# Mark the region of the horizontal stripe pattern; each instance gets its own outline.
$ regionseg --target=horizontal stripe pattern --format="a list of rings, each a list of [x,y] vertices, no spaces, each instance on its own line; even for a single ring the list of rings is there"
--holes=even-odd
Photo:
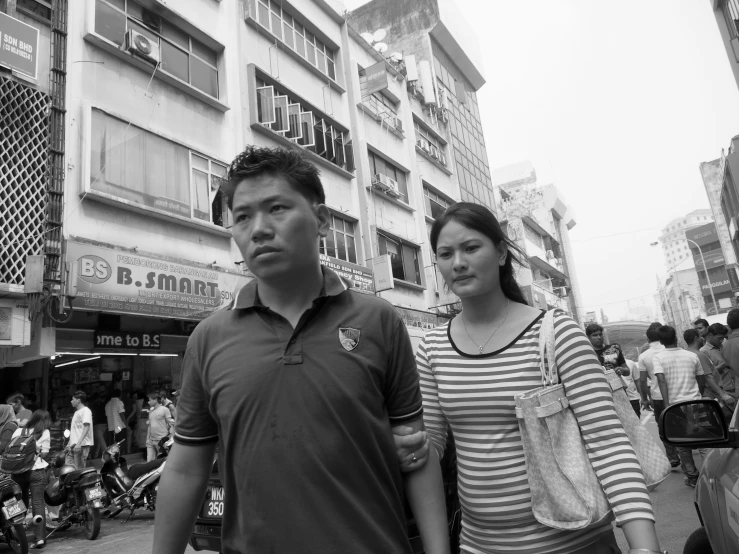
[[[611,528],[609,523],[582,531],[562,531],[549,528],[537,522],[533,515],[520,431],[515,413],[515,396],[541,386],[538,345],[541,319],[504,350],[485,356],[463,356],[457,352],[448,337],[448,324],[428,332],[419,346],[417,360],[424,403],[424,422],[437,453],[442,457],[448,425],[452,428],[457,452],[458,486],[463,516],[462,551],[473,554],[494,554],[501,553],[536,554],[571,552],[591,544]],[[581,329],[567,314],[558,310],[554,317],[556,363],[571,407],[580,426],[590,460],[620,524],[637,519],[654,520],[651,502],[637,458],[614,409],[612,394],[592,346]]]

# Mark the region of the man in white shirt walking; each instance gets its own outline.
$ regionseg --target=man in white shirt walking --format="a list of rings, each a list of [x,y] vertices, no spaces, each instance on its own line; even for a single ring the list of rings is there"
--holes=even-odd
[[[71,433],[68,445],[70,452],[67,453],[65,463],[69,465],[73,465],[78,469],[83,469],[89,456],[91,447],[94,443],[92,426],[93,422],[92,413],[90,409],[86,407],[87,394],[83,391],[78,390],[74,393],[71,403],[75,410],[71,423],[70,433]]]
[[[120,398],[122,392],[116,388],[112,393],[110,399],[105,406],[105,411],[107,422],[107,428],[112,442],[116,442],[122,439],[125,434],[126,423],[124,423],[125,411],[125,407]]]
[[[647,409],[649,405],[649,395],[650,393],[654,407],[654,416],[656,421],[659,421],[660,414],[664,410],[665,406],[654,372],[653,359],[656,354],[666,349],[660,342],[660,338],[657,330],[662,327],[662,323],[656,322],[650,325],[646,332],[649,343],[648,349],[640,354],[637,366],[639,371],[640,391],[642,399],[642,408]],[[673,468],[680,466],[680,460],[674,446],[663,443],[668,458]],[[651,382],[651,389],[648,383],[648,378]]]
[[[654,355],[653,360],[654,372],[663,401],[666,406],[681,401],[702,399],[700,390],[705,386],[704,372],[698,356],[693,352],[679,348],[677,342],[677,335],[675,329],[669,326],[662,326],[657,331],[664,350]],[[693,458],[692,449],[678,446],[676,450],[680,460],[682,469],[686,476],[685,484],[692,487],[696,486],[699,473],[697,469]]]

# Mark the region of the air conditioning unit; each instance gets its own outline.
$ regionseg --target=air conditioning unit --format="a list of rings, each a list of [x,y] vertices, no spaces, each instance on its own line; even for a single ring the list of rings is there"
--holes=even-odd
[[[401,198],[402,194],[399,190],[398,184],[394,179],[387,178],[388,183],[390,186],[385,192],[387,194],[396,198]]]
[[[136,56],[158,65],[160,59],[160,52],[159,45],[144,35],[134,30],[130,30],[125,34],[124,49]]]
[[[440,117],[442,121],[442,122],[447,123],[449,122],[448,108],[443,108],[440,113]]]
[[[385,192],[391,189],[398,190],[398,186],[396,181],[390,178],[383,174],[375,174],[372,184],[377,188]]]
[[[446,166],[447,165],[447,161],[446,156],[444,153],[440,153],[439,161],[444,165]]]
[[[552,250],[547,250],[546,253],[546,257],[549,261],[550,260],[555,258],[554,254]]]
[[[391,119],[391,125],[397,130],[402,132],[403,130],[402,120],[399,117],[395,117]]]
[[[553,289],[555,294],[562,298],[566,297],[568,294],[567,287],[558,287]]]
[[[439,159],[440,153],[438,147],[434,145],[430,145],[430,154],[432,158]]]
[[[421,138],[416,140],[416,145],[424,151],[428,153],[429,153],[431,145],[430,144],[426,139]]]
[[[29,318],[29,306],[27,300],[15,300],[5,299],[0,301],[0,346],[27,346],[31,344],[31,329],[32,323]]]

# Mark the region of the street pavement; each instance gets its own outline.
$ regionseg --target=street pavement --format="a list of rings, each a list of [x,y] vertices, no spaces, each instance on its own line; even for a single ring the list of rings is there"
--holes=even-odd
[[[85,541],[83,530],[74,528],[52,537],[44,551],[51,554],[55,553],[98,554],[104,552],[110,552],[114,554],[147,554],[151,552],[154,524],[154,514],[149,512],[139,512],[127,523],[122,523],[124,514],[113,520],[103,520],[99,538],[94,541]],[[657,529],[662,548],[673,554],[681,554],[687,537],[700,525],[693,503],[694,490],[683,483],[684,475],[678,468],[652,493],[652,497],[657,519]],[[657,427],[651,412],[647,412],[642,420],[654,437],[658,439]],[[616,535],[623,553],[628,552],[628,547],[622,531],[616,529]],[[0,546],[0,554],[5,554],[11,552],[6,546]],[[696,463],[700,463],[700,455],[695,451]],[[186,553],[195,552],[189,546]]]

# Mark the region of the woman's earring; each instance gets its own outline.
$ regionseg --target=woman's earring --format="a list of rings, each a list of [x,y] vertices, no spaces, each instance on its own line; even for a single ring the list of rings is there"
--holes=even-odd
[[[501,259],[503,260],[499,260],[499,264],[500,266],[504,266],[506,261],[505,259]]]

